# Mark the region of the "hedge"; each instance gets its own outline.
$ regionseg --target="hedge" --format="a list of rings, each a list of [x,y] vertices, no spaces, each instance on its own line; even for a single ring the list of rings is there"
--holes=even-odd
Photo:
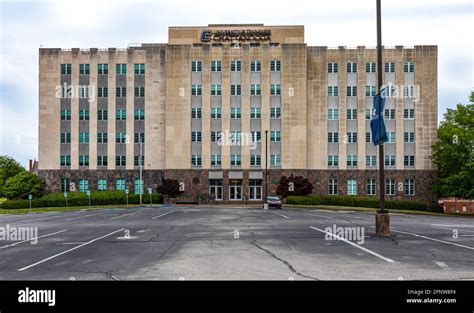
[[[119,205],[127,203],[125,192],[118,190],[113,190],[109,191],[91,191],[91,205]],[[40,198],[32,200],[32,208],[49,207],[66,207],[66,202],[63,193],[49,193]],[[89,206],[89,199],[86,193],[82,192],[69,192],[67,200],[68,206],[74,207],[75,206]],[[0,209],[14,209],[29,208],[29,200],[8,200],[0,204]],[[139,204],[139,195],[129,194],[128,199],[128,204]],[[152,202],[155,204],[163,202],[162,194],[152,194]],[[145,204],[149,203],[149,194],[143,194],[143,203]]]
[[[379,200],[377,197],[357,196],[332,196],[318,195],[316,196],[291,196],[287,197],[287,204],[306,205],[330,205],[341,206],[358,207],[379,208]],[[415,201],[399,200],[393,200],[385,199],[385,207],[388,209],[411,210],[428,211],[437,211],[435,206],[433,204]]]

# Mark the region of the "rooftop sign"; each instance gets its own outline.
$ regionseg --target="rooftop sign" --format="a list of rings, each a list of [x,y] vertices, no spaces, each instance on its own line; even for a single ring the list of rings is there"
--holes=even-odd
[[[271,38],[271,30],[267,29],[258,29],[256,30],[249,29],[245,30],[202,30],[200,40],[203,42],[207,42],[214,41],[218,42],[231,41],[269,41]]]

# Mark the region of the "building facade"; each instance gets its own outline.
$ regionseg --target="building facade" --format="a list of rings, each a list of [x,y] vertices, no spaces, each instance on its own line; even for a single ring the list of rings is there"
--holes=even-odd
[[[180,180],[186,195],[213,194],[218,201],[261,201],[265,184],[265,164],[268,168],[268,191],[273,194],[282,175],[301,175],[313,182],[315,194],[359,195],[375,195],[379,193],[377,147],[373,147],[369,124],[373,111],[373,100],[377,87],[377,70],[383,70],[384,82],[392,91],[386,101],[384,114],[389,140],[385,145],[386,183],[382,187],[388,198],[435,201],[428,184],[436,175],[436,169],[430,159],[430,147],[436,140],[437,118],[437,46],[426,46],[383,48],[383,69],[376,67],[376,48],[308,46],[304,41],[304,26],[266,26],[262,24],[241,24],[237,25],[210,25],[202,27],[170,27],[168,44],[136,44],[125,49],[39,49],[39,158],[38,171],[49,191],[123,189],[138,193],[140,186],[155,190],[163,177]],[[139,180],[140,161],[143,165],[143,180]]]

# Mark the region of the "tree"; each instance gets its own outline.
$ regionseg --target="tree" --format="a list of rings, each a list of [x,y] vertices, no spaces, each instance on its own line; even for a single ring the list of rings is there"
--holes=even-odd
[[[282,176],[280,180],[279,184],[277,188],[277,194],[283,197],[292,196],[302,196],[310,194],[313,190],[313,186],[311,182],[307,179],[300,176],[293,176],[293,173],[290,177]]]
[[[8,178],[3,189],[5,196],[10,199],[19,199],[26,198],[30,194],[37,196],[41,195],[42,186],[43,184],[37,175],[25,170],[12,177]]]
[[[171,198],[175,197],[178,195],[183,193],[183,192],[180,188],[180,184],[177,180],[171,179],[163,179],[161,185],[159,185],[157,189],[159,193]]]
[[[3,192],[3,189],[7,180],[12,177],[23,171],[27,171],[21,166],[21,164],[11,157],[6,155],[2,155],[1,157],[0,155],[0,197],[1,197],[5,196]]]
[[[443,197],[452,196],[470,199],[474,199],[474,91],[470,96],[470,104],[458,104],[455,109],[448,109],[438,129],[438,140],[432,147],[432,157],[433,162],[438,168],[438,177],[433,183],[433,189],[438,195]]]

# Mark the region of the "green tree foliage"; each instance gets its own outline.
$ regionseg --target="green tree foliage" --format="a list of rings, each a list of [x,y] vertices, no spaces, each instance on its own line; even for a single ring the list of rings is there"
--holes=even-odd
[[[290,177],[282,176],[280,179],[279,184],[277,188],[277,194],[283,197],[292,196],[304,196],[309,194],[313,191],[313,186],[309,180],[300,176],[293,176],[293,173]]]
[[[433,188],[438,195],[444,197],[451,196],[474,199],[474,91],[470,96],[470,104],[458,104],[455,109],[448,109],[438,129],[438,140],[432,147],[432,159],[438,168],[438,177],[433,184]]]
[[[175,197],[180,194],[182,194],[182,192],[180,189],[180,185],[178,181],[173,179],[163,179],[161,185],[159,185],[157,189],[159,193],[171,198]]]
[[[31,193],[34,197],[41,195],[42,186],[42,182],[37,175],[25,170],[12,177],[8,178],[3,188],[3,191],[6,197],[10,199],[24,199]]]
[[[9,156],[3,155],[1,156],[0,157],[0,197],[4,197],[5,195],[3,193],[3,189],[7,180],[12,177],[25,170],[18,162],[11,157]]]

